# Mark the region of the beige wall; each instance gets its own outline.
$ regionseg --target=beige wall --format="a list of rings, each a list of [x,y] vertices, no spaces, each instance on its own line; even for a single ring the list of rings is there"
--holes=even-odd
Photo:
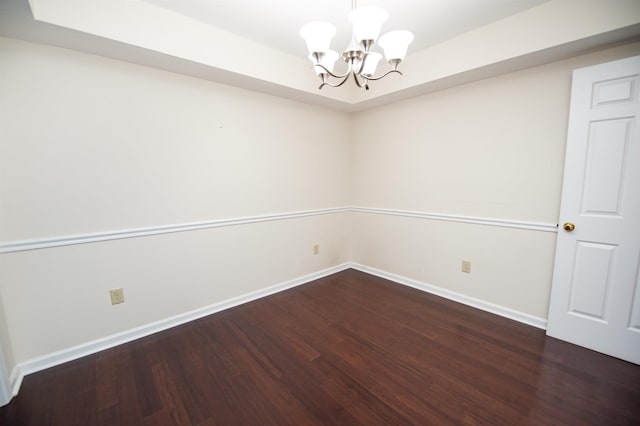
[[[247,294],[317,271],[346,262],[348,228],[344,214],[336,214],[153,236],[6,254],[0,255],[0,266],[3,272],[3,297],[7,301],[6,312],[15,360],[19,362],[177,315],[199,308]],[[123,286],[125,293],[125,304],[110,306],[108,289]],[[321,247],[321,255],[313,256],[312,245],[317,242]]]
[[[0,240],[7,241],[178,223],[297,210],[342,206],[349,202],[345,183],[350,166],[344,152],[348,143],[349,115],[170,73],[89,55],[4,39],[0,42],[1,66],[2,174],[12,184],[0,186],[0,196],[3,201],[0,223],[9,224],[0,228]]]
[[[356,114],[353,120],[353,204],[357,206],[553,224],[558,220],[570,93],[571,73],[573,69],[640,53],[640,42],[471,83]],[[390,216],[376,217],[366,213],[356,213],[352,250],[353,261],[542,318],[546,320],[555,245],[555,233]],[[463,274],[460,270],[462,259],[472,260],[472,274]]]
[[[241,217],[347,206],[348,196],[350,115],[178,75],[71,51],[0,38],[0,202],[0,244],[32,240]],[[348,261],[347,213],[333,214],[46,249],[0,254],[0,289],[9,337],[0,332],[10,371],[16,363],[268,287]],[[124,287],[126,304],[110,305],[108,289]],[[312,246],[320,243],[320,255],[313,256]]]
[[[638,43],[489,79],[351,115],[104,58],[7,39],[0,42],[0,244],[257,215],[347,206],[372,207],[538,222],[556,223],[559,206],[571,69],[640,53]],[[262,289],[351,260],[545,319],[556,236],[552,233],[353,212],[322,215],[53,248],[0,254],[0,295],[4,308],[0,339],[10,369],[30,359]],[[109,304],[108,289],[123,286],[127,303],[115,307]],[[459,273],[462,258],[472,260],[472,274]],[[318,242],[321,254],[314,256],[310,247]]]

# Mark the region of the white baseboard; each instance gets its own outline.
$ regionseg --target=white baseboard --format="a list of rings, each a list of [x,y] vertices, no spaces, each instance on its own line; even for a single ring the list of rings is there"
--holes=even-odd
[[[460,303],[511,319],[541,329],[546,330],[547,324],[547,320],[488,302],[425,283],[364,265],[353,262],[349,266],[354,269],[392,281],[404,285],[442,297]]]
[[[142,326],[48,354],[19,363],[13,370],[9,380],[13,396],[17,395],[25,375],[39,371],[135,340],[203,317],[292,288],[350,268],[350,263],[345,263],[319,271],[237,297],[178,315]]]
[[[353,262],[348,262],[266,288],[198,309],[142,326],[48,354],[20,363],[13,369],[9,379],[9,383],[13,396],[17,395],[25,375],[33,373],[144,337],[212,314],[298,286],[335,273],[351,268],[374,275],[473,307],[542,329],[546,329],[546,320],[507,308],[398,275]]]

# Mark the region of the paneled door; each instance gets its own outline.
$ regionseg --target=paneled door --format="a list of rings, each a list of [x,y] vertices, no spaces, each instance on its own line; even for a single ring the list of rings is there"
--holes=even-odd
[[[640,365],[640,111],[639,94],[640,56],[574,70],[561,207],[547,334],[554,337],[635,363]]]
[[[10,395],[9,382],[5,365],[4,358],[2,351],[2,347],[0,347],[0,407],[5,405],[9,403],[10,399]]]

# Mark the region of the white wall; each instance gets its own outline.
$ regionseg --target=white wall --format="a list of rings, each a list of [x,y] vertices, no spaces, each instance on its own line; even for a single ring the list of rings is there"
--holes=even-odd
[[[205,221],[340,207],[350,205],[548,223],[558,220],[571,69],[639,53],[640,42],[486,80],[351,115],[104,58],[7,39],[0,39],[0,246],[12,243]],[[0,299],[4,308],[4,328],[0,326],[0,341],[9,369],[35,358],[259,290],[351,260],[545,319],[555,241],[554,233],[375,214],[354,212],[326,214],[183,232],[0,254]],[[111,307],[107,290],[123,286],[127,303]],[[470,276],[459,272],[461,258],[473,261]],[[314,257],[311,248],[319,242],[322,254]]]
[[[350,115],[165,72],[76,52],[0,38],[0,240],[0,244],[222,219],[340,207],[348,205],[349,143]],[[12,350],[7,359],[9,369],[26,360],[236,297],[340,264],[348,260],[347,212],[194,231],[0,254],[0,291]],[[123,286],[126,302],[112,307],[107,290]],[[312,246],[320,243],[320,255],[313,256]],[[3,348],[8,337],[1,334]]]
[[[353,120],[353,204],[357,206],[536,223],[557,224],[559,210],[572,69],[640,53],[640,44],[636,43],[472,83],[356,114]],[[351,259],[362,264],[521,312],[546,320],[555,246],[555,233],[356,212]],[[472,274],[465,274],[460,271],[463,258],[472,262]]]
[[[61,49],[55,49],[4,39],[0,45],[3,65],[0,70],[2,97],[2,171],[4,180],[12,182],[0,188],[3,204],[0,219],[5,225],[0,230],[0,240],[6,241],[177,223],[296,210],[341,206],[348,202],[348,193],[343,184],[348,172],[348,159],[342,155],[348,143],[349,116],[344,114],[165,72]]]

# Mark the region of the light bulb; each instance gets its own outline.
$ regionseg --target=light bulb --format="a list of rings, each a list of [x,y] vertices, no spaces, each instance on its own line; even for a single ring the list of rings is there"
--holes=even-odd
[[[382,24],[388,19],[388,13],[383,9],[375,7],[360,7],[350,12],[348,18],[353,26],[353,31],[356,39],[359,43],[365,40],[370,40],[375,42],[379,36]]]
[[[313,21],[303,26],[300,30],[300,35],[306,42],[309,53],[322,52],[328,51],[330,47],[331,39],[335,36],[336,30],[334,26],[328,22],[318,21]]]
[[[411,32],[402,30],[398,30],[396,31],[392,31],[385,34],[380,37],[379,44],[383,49],[387,61],[396,60],[403,60],[406,55],[409,44],[415,39]]]
[[[375,52],[371,52],[366,55],[364,62],[364,66],[361,75],[366,77],[370,77],[374,75],[379,61],[384,57],[379,53]]]
[[[328,50],[322,56],[318,63],[324,67],[332,73],[336,62],[339,57],[339,55],[336,51]],[[314,65],[314,69],[317,75],[326,74],[326,71],[320,67],[315,67]],[[313,54],[309,54],[309,59],[316,65],[316,61]]]

